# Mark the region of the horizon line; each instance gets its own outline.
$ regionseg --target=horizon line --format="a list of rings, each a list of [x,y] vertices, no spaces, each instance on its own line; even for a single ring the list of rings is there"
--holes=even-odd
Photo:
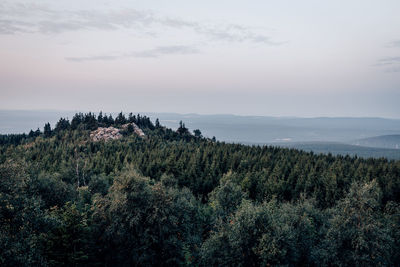
[[[193,112],[185,113],[175,112],[171,112],[139,111],[141,112],[136,111],[131,113],[147,115],[148,114],[170,114],[188,116],[186,115],[209,116],[225,116],[248,117],[276,118],[285,119],[377,119],[396,120],[400,120],[400,117],[393,117],[371,116],[328,116],[324,115],[314,116],[310,116],[276,115],[265,115],[245,114],[223,113],[199,113]],[[53,109],[1,109],[0,107],[0,112],[28,112],[32,111],[41,112],[66,112],[87,113],[91,112],[97,114],[101,112],[110,114],[123,112],[124,114],[128,114],[131,112],[119,111],[99,111],[81,110],[73,109],[75,110]]]

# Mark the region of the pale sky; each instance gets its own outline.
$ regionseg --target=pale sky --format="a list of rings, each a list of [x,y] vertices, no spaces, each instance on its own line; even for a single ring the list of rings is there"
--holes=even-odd
[[[295,1],[283,0],[276,1],[262,0],[243,1],[225,0],[147,0],[143,1],[127,0],[41,0],[0,0],[0,109],[57,109],[66,110],[166,112],[213,114],[226,113],[245,115],[290,116],[308,117],[321,116],[358,116],[400,118],[400,0],[340,0],[332,1],[310,0]]]

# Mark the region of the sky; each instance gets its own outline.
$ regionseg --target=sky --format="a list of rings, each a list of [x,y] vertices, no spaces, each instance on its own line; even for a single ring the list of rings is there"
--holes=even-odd
[[[242,1],[228,0],[148,0],[144,1],[126,0],[35,0],[0,0],[0,109],[33,109],[144,112],[162,112],[310,117],[328,116],[375,117],[400,118],[400,0],[341,0],[331,1],[309,0],[296,1],[282,0],[277,1],[263,0]]]

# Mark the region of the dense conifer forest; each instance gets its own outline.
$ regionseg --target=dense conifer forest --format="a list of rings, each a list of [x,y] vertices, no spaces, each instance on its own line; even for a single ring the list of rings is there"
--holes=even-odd
[[[108,114],[78,113],[70,120],[61,118],[53,128],[50,124],[26,134],[0,135],[0,266],[398,266],[400,261],[400,161],[390,161],[386,159],[364,159],[346,156],[318,155],[302,151],[266,146],[250,146],[226,143],[203,137],[200,130],[189,131],[182,122],[177,132],[162,126],[158,120],[154,123],[146,116],[130,114],[126,117],[122,112],[115,118]],[[91,131],[108,126],[120,128],[124,138],[116,140],[94,142],[90,138]],[[122,125],[133,122],[143,130],[146,137],[139,137],[130,127],[122,129]]]

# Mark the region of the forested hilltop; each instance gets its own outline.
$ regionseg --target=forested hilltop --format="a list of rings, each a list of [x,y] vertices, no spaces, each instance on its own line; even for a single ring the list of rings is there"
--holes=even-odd
[[[24,134],[0,136],[0,266],[283,266],[398,266],[400,261],[400,161],[390,161],[386,159],[364,159],[346,156],[317,155],[296,150],[264,146],[250,146],[226,143],[202,137],[200,130],[190,132],[182,122],[176,132],[145,116],[121,113],[115,118],[107,114],[79,113],[70,120],[61,118],[53,129],[49,123],[43,129]],[[105,141],[93,141],[91,134],[100,127],[115,127],[122,137]],[[139,127],[145,135],[139,135],[133,126]]]

